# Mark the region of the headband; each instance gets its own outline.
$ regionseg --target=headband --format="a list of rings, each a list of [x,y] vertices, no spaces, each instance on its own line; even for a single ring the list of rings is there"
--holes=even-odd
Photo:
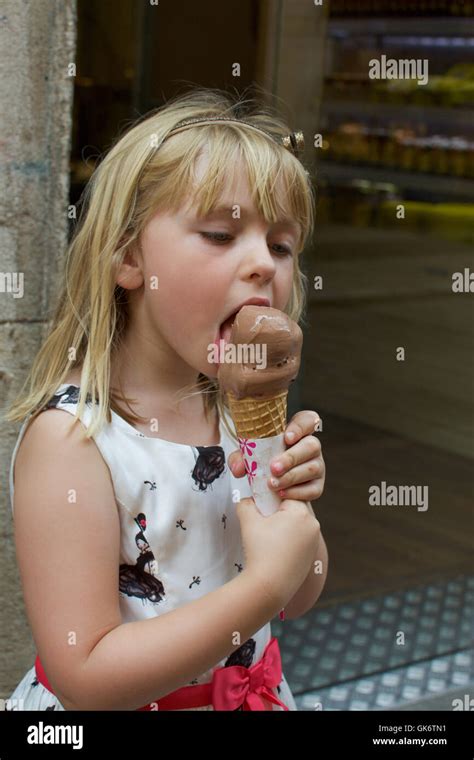
[[[211,124],[215,122],[226,122],[243,124],[266,135],[274,141],[282,145],[292,153],[298,159],[304,151],[304,136],[302,131],[292,132],[278,138],[274,135],[258,126],[245,120],[232,118],[221,116],[212,117],[194,118],[181,121],[166,135],[161,144],[169,137],[190,127],[201,124]]]

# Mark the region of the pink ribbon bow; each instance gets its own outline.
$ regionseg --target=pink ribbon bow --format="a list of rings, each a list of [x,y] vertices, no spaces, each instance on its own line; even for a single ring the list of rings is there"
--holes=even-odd
[[[281,706],[285,710],[290,709],[274,695],[271,689],[279,685],[282,679],[282,670],[280,653],[277,638],[273,637],[266,646],[262,658],[253,666],[249,668],[238,666],[223,667],[216,670],[213,675],[212,688],[212,703],[215,710],[235,710],[243,705],[243,711],[256,710],[266,710],[264,699]]]

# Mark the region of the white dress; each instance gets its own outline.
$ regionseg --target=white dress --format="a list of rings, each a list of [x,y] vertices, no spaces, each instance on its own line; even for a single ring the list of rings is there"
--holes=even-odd
[[[220,441],[219,446],[193,446],[145,436],[112,410],[112,423],[106,423],[94,440],[110,471],[121,524],[119,588],[120,608],[123,623],[151,618],[180,607],[222,586],[243,570],[244,562],[240,528],[235,501],[251,495],[247,477],[235,479],[227,464],[228,455],[238,448],[219,419]],[[27,672],[10,697],[9,709],[32,710],[65,710],[58,699],[37,680],[34,665]],[[229,656],[188,684],[210,683],[214,669],[234,665],[250,667],[259,661],[272,635],[269,621]],[[61,384],[46,407],[62,409],[74,415],[77,407],[79,389],[77,385]],[[293,696],[284,676],[273,692],[290,710],[297,710]],[[15,457],[28,423],[28,417],[21,427],[12,456],[10,471],[10,499],[13,512],[13,472]],[[90,421],[92,409],[89,401],[80,420],[87,427]],[[236,431],[228,413],[226,417],[231,429]],[[190,709],[213,710],[212,705]],[[273,710],[284,710],[279,705],[273,704]]]

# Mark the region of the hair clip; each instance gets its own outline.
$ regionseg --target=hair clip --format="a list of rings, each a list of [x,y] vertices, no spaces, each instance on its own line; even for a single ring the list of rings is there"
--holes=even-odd
[[[298,158],[301,156],[304,150],[304,135],[302,131],[298,131],[296,132],[292,132],[288,135],[281,138],[284,146],[288,149]]]
[[[277,137],[261,127],[242,119],[238,119],[221,116],[215,116],[213,117],[193,118],[181,121],[167,134],[162,142],[171,136],[191,126],[210,124],[217,121],[241,123],[264,134],[290,151],[296,158],[300,158],[304,150],[304,136],[302,131],[292,132],[287,135],[281,137]]]

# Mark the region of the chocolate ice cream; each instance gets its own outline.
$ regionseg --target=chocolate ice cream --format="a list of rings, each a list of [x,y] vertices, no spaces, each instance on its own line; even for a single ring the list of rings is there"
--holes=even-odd
[[[266,347],[266,365],[264,369],[253,363],[230,362],[221,364],[218,373],[218,381],[223,391],[232,393],[236,399],[273,397],[288,390],[290,384],[296,377],[299,370],[303,336],[300,327],[284,313],[274,308],[254,305],[246,305],[241,308],[234,321],[229,342],[236,346],[244,344],[260,344]]]

